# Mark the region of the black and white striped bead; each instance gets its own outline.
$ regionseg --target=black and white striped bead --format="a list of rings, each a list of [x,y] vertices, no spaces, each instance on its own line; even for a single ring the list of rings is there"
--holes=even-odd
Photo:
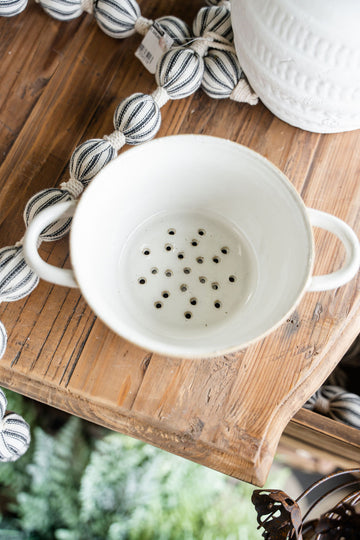
[[[306,402],[304,407],[329,417],[333,419],[347,424],[355,428],[360,429],[360,396],[344,391],[344,389],[338,386],[330,385],[324,385]]]
[[[94,15],[98,25],[106,34],[114,38],[125,38],[135,33],[135,25],[137,20],[141,15],[139,6],[135,0],[97,0],[94,5]]]
[[[189,48],[181,47],[177,47],[168,51],[162,56],[157,65],[155,75],[156,83],[165,90],[171,99],[179,99],[187,97],[192,94],[200,87],[204,71],[204,61],[195,51]]]
[[[324,385],[319,388],[309,399],[305,404],[304,407],[311,410],[315,410],[322,414],[328,414],[330,404],[330,400],[334,397],[344,392],[344,390],[342,387],[333,385]]]
[[[79,16],[84,12],[81,0],[39,0],[39,3],[44,10],[47,14],[54,18],[62,21],[71,20]]]
[[[19,14],[26,8],[27,4],[27,0],[0,0],[0,16],[7,17],[11,17]]]
[[[189,26],[179,18],[172,16],[164,16],[156,19],[156,23],[173,39],[176,45],[181,45],[190,40],[191,36],[191,31]]]
[[[124,134],[126,143],[132,145],[137,145],[154,138],[159,129],[161,124],[161,115],[160,108],[151,95],[140,93],[135,93],[122,101],[118,106],[115,111],[113,120],[115,129]]]
[[[16,301],[25,297],[35,289],[39,281],[38,276],[30,269],[25,260],[22,246],[14,246],[10,247],[5,247],[0,250],[0,301]]]
[[[328,415],[333,419],[339,421],[348,425],[355,428],[360,429],[360,396],[352,393],[344,392],[337,395],[330,399],[330,404],[329,411]]]
[[[202,81],[202,88],[209,97],[216,99],[223,99],[230,98],[231,94],[241,78],[243,73],[236,55],[230,51],[225,51],[213,49],[210,49],[204,59],[204,75]]]
[[[15,413],[11,413],[6,415],[2,422],[2,425],[0,429],[0,462],[11,462],[15,461],[25,454],[29,447],[31,439],[30,432],[30,428],[26,421],[19,415]]]
[[[58,203],[73,200],[69,192],[56,188],[49,188],[36,193],[26,204],[24,212],[24,217],[25,225],[28,226],[35,216],[45,209]],[[40,236],[41,240],[46,241],[53,241],[59,239],[69,232],[71,222],[71,218],[66,218],[64,219],[60,219],[46,227],[42,232]]]
[[[31,438],[29,425],[27,423],[21,416],[15,413],[10,413],[6,414],[7,400],[4,393],[0,388],[0,462],[11,462],[15,461],[25,453],[29,446]]]
[[[89,139],[76,148],[71,157],[69,166],[71,178],[74,178],[83,183],[81,184],[87,185],[98,172],[117,155],[116,151],[109,141],[106,141],[102,139]]]
[[[1,359],[5,352],[7,343],[7,335],[6,330],[2,322],[0,320],[0,359]],[[0,414],[1,412],[1,402],[0,404]]]
[[[0,388],[0,462],[8,462],[17,460],[20,457],[27,451],[30,443],[30,428],[26,421],[19,415],[15,413],[6,413],[7,404],[7,400],[4,392]]]
[[[201,37],[205,35],[209,32],[212,32],[217,34],[231,42],[233,39],[233,32],[231,22],[231,16],[229,10],[223,6],[217,7],[213,6],[211,7],[205,7],[200,9],[193,23],[193,33],[195,37]]]

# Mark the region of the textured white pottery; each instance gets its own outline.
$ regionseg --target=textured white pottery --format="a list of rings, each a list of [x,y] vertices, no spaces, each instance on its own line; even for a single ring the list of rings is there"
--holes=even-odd
[[[106,324],[118,334],[147,349],[167,355],[186,357],[209,357],[234,351],[269,333],[289,315],[306,291],[336,288],[353,277],[359,266],[359,243],[354,233],[344,222],[329,214],[307,209],[289,181],[277,168],[258,154],[233,142],[206,136],[184,135],[158,139],[125,152],[103,169],[86,190],[79,202],[62,203],[40,212],[28,227],[24,242],[26,259],[40,277],[64,285],[79,286],[87,302]],[[50,266],[38,256],[36,245],[38,236],[45,226],[60,217],[65,212],[74,213],[70,239],[70,251],[73,271]],[[329,275],[312,277],[314,254],[312,225],[320,226],[335,233],[345,245],[347,258],[343,268]]]
[[[340,132],[358,129],[360,125],[360,0],[232,0],[231,4],[235,46],[240,63],[252,87],[266,106],[277,116],[288,123],[306,130],[324,133]]]

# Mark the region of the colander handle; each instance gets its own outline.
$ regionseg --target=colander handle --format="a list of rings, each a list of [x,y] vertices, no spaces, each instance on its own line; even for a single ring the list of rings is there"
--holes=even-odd
[[[360,250],[359,241],[353,230],[342,220],[328,213],[313,209],[307,208],[308,215],[312,226],[319,227],[333,233],[341,241],[345,248],[346,254],[345,261],[342,267],[338,270],[329,274],[316,276],[312,276],[307,290],[310,292],[331,290],[339,287],[345,284],[353,278],[359,269],[360,263]]]
[[[65,202],[59,203],[44,210],[34,217],[28,227],[24,237],[23,246],[25,259],[27,263],[35,272],[39,277],[52,283],[68,287],[78,288],[73,270],[60,268],[49,264],[42,259],[38,252],[38,242],[41,232],[50,224],[60,218],[72,217],[75,211],[77,205],[76,201]]]

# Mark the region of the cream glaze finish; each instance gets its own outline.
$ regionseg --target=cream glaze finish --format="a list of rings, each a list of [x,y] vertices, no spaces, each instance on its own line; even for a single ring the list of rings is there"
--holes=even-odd
[[[360,128],[360,3],[356,0],[323,0],[295,2],[291,0],[232,0],[232,20],[236,50],[242,67],[251,85],[262,101],[275,115],[292,125],[314,132],[329,133],[353,130]]]

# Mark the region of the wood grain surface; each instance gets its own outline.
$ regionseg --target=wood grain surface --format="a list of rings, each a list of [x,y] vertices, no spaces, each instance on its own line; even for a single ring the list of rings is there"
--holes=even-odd
[[[21,301],[0,305],[0,318],[7,329],[9,341],[7,351],[0,363],[0,384],[35,399],[132,436],[233,476],[261,486],[265,481],[282,431],[309,396],[320,386],[359,332],[360,299],[358,278],[334,291],[306,294],[296,311],[276,332],[253,346],[222,358],[201,360],[172,359],[155,355],[135,347],[109,331],[87,306],[79,292],[42,282],[30,296]],[[121,99],[137,91],[152,93],[156,82],[133,55],[141,39],[137,34],[120,42],[103,34],[88,14],[66,24],[52,19],[31,1],[25,12],[14,18],[0,20],[0,237],[2,246],[14,244],[24,233],[22,212],[29,197],[41,189],[57,185],[68,178],[68,161],[75,146],[89,138],[100,137],[112,131],[112,114]],[[179,133],[209,134],[239,142],[267,157],[287,175],[308,206],[333,213],[360,232],[359,132],[325,135],[306,132],[290,126],[276,118],[261,104],[254,107],[226,100],[214,101],[200,91],[187,99],[169,102],[162,108],[162,125],[158,137]],[[197,0],[149,0],[140,2],[143,16],[153,18],[172,13],[190,23],[203,3]],[[344,258],[343,246],[329,234],[316,229],[316,273],[330,272],[340,267]],[[40,254],[52,264],[69,266],[67,239],[43,245]]]

